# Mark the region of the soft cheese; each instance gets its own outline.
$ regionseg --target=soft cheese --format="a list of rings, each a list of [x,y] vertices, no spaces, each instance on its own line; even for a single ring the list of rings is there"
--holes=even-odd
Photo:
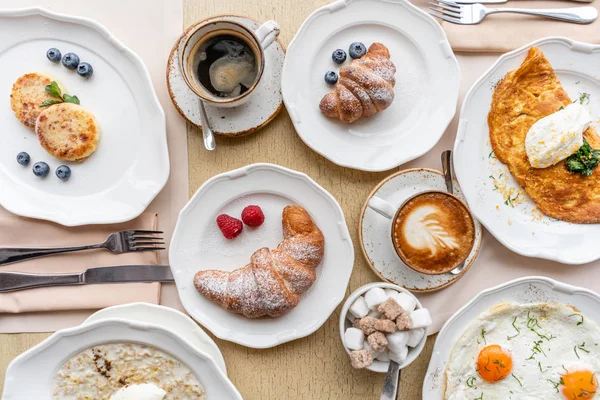
[[[583,132],[590,126],[593,121],[592,117],[585,107],[577,103],[573,103],[560,110],[541,119],[531,126],[527,134],[525,142],[526,151],[530,164],[535,168],[546,168],[559,162],[578,151],[583,144]]]
[[[155,385],[151,383],[147,383],[145,384],[131,385],[121,389],[111,396],[110,400],[163,400],[166,394],[164,390]]]

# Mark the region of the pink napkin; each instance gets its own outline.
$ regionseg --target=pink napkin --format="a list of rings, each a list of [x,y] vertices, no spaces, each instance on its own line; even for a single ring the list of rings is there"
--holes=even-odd
[[[505,13],[490,15],[477,25],[460,25],[436,19],[442,26],[454,51],[475,52],[506,52],[523,46],[535,40],[550,36],[562,36],[579,41],[596,44],[600,44],[600,18],[588,25],[581,25],[525,15]],[[567,8],[589,6],[596,7],[600,12],[600,1],[585,3],[570,1],[548,0],[511,0],[503,4],[486,4],[485,6],[492,8],[531,8],[535,9],[548,8]],[[427,9],[429,0],[410,0],[413,4],[423,9]]]
[[[132,284],[114,284],[40,288],[0,294],[0,313],[17,313],[43,311],[97,309],[115,305],[138,301],[158,304],[160,299],[160,283],[134,283]],[[134,220],[123,224],[95,225],[68,228],[53,223],[19,217],[5,212],[0,214],[0,247],[34,247],[83,245],[102,242],[110,233],[128,229],[156,230],[158,226],[158,216],[153,213],[145,213]],[[137,252],[115,255],[106,250],[92,250],[82,252],[62,254],[25,261],[0,267],[0,272],[14,271],[32,273],[71,273],[80,272],[90,267],[135,264],[159,264],[159,255],[157,251]]]

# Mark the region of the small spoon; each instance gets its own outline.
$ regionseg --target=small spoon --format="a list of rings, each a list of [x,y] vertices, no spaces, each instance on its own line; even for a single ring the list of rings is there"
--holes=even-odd
[[[388,370],[386,374],[384,385],[380,399],[381,400],[397,400],[398,388],[400,377],[400,366],[397,362],[390,360]]]
[[[215,149],[216,145],[213,132],[210,127],[204,103],[202,100],[199,100],[199,105],[201,120],[202,129],[204,144],[207,150],[211,151]]]
[[[446,150],[441,154],[442,169],[444,177],[447,190],[449,193],[454,195],[453,190],[453,182],[452,175],[453,177],[452,150]],[[463,270],[465,266],[464,262],[448,273],[454,275],[459,275]]]

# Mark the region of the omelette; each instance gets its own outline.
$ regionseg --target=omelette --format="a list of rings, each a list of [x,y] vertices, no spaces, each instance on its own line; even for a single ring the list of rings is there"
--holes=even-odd
[[[511,173],[542,212],[550,217],[574,223],[600,223],[600,169],[595,169],[590,176],[573,173],[567,170],[564,160],[547,168],[535,168],[531,166],[527,156],[525,144],[526,135],[533,124],[542,118],[558,111],[572,102],[557,77],[552,67],[541,50],[532,47],[520,67],[510,72],[498,83],[493,94],[491,108],[488,117],[490,140],[495,156],[503,163],[507,165]],[[592,149],[600,149],[600,138],[592,125],[583,134]]]

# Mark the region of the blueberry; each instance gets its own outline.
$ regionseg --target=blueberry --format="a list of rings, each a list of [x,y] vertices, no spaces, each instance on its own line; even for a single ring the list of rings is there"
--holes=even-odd
[[[38,162],[33,165],[33,174],[39,177],[46,177],[48,174],[50,169],[47,163],[43,162]]]
[[[57,177],[61,180],[65,181],[69,179],[71,175],[71,170],[68,166],[64,165],[62,165],[57,168],[55,172]]]
[[[56,48],[52,48],[48,50],[46,54],[48,59],[51,61],[56,63],[60,61],[61,59],[61,52]]]
[[[63,56],[62,61],[63,66],[68,69],[72,70],[76,69],[79,64],[80,59],[79,58],[75,53],[68,53]]]
[[[24,166],[29,164],[30,160],[30,155],[26,152],[19,152],[17,156],[17,161],[19,164]]]
[[[336,49],[332,54],[332,59],[335,63],[340,64],[341,64],[345,61],[347,56],[345,51],[341,49]]]
[[[349,54],[352,59],[356,59],[361,57],[366,54],[367,50],[365,45],[363,43],[359,42],[354,42],[350,45],[349,50]]]
[[[334,71],[327,71],[324,77],[326,83],[331,85],[335,84],[338,80],[338,74]]]
[[[77,67],[77,73],[81,76],[85,78],[87,78],[91,77],[93,73],[93,69],[91,65],[90,64],[86,62],[81,62]]]

